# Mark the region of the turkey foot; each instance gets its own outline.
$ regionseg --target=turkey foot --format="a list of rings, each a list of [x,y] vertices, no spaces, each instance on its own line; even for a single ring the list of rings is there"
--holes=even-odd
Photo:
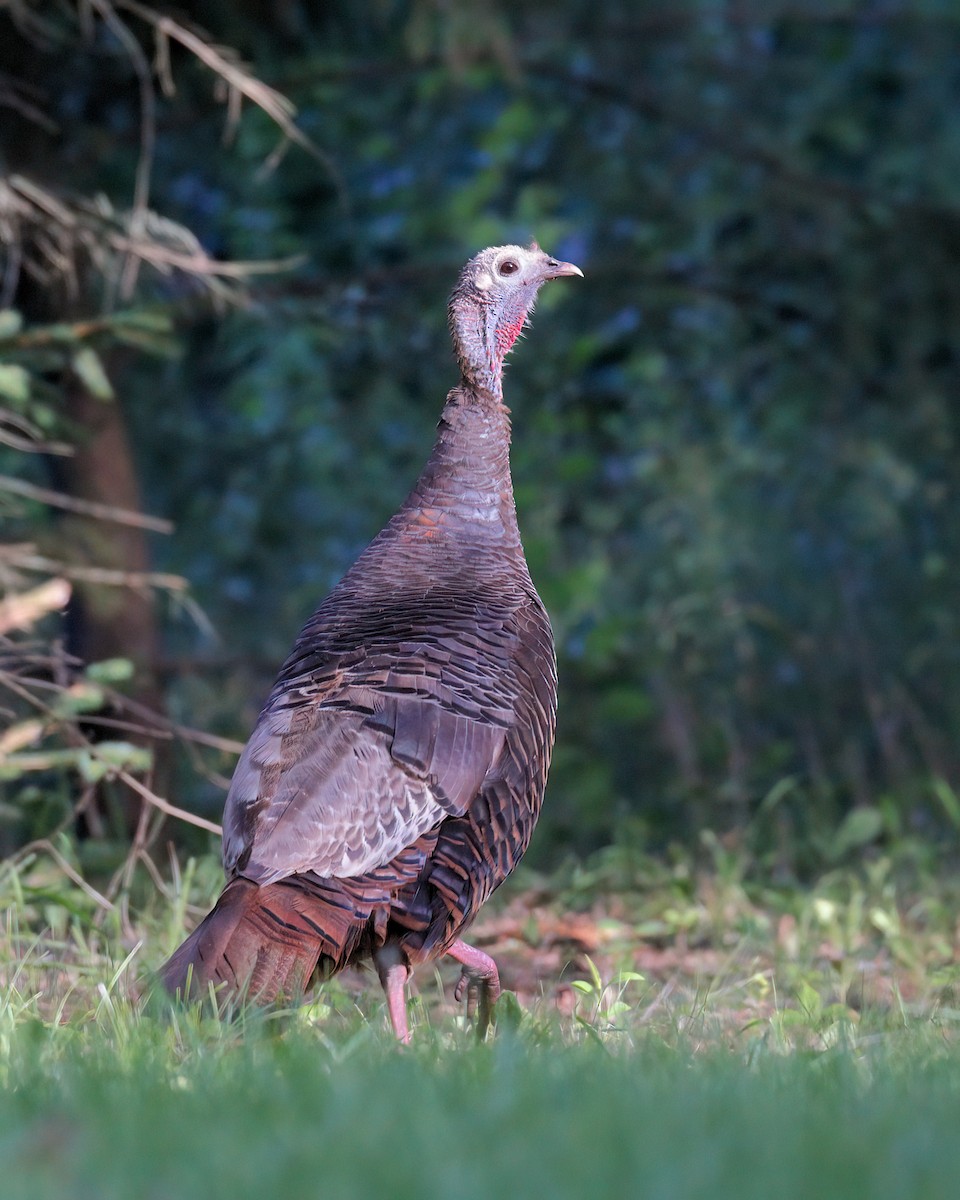
[[[385,946],[374,956],[381,983],[386,994],[389,1016],[394,1033],[400,1043],[406,1046],[411,1040],[407,1022],[406,1009],[406,985],[409,974],[409,967],[400,959],[399,952],[395,946]]]
[[[458,939],[445,952],[462,964],[462,972],[453,992],[458,1003],[466,997],[468,1018],[477,1015],[477,1037],[483,1037],[490,1023],[493,1007],[502,992],[497,965],[491,957],[482,951]]]

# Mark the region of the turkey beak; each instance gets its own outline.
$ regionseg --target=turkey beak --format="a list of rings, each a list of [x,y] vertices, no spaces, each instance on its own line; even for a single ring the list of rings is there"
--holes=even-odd
[[[549,258],[546,262],[544,267],[543,274],[544,279],[547,280],[568,276],[578,276],[583,277],[583,272],[579,267],[572,263]]]

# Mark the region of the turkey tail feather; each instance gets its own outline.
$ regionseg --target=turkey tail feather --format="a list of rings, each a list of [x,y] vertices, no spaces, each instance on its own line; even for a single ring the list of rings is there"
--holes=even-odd
[[[354,946],[364,929],[355,912],[333,903],[317,889],[303,886],[300,880],[291,880],[262,887],[240,876],[227,884],[215,907],[160,970],[161,979],[168,993],[196,1000],[206,995],[211,986],[232,995],[240,993],[262,1004],[301,997],[323,957],[337,963]]]

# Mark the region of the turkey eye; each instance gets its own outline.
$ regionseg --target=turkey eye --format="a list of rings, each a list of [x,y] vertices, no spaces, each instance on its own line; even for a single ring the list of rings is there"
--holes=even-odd
[[[519,269],[519,265],[515,260],[509,259],[499,265],[498,271],[501,275],[508,276],[516,273]]]

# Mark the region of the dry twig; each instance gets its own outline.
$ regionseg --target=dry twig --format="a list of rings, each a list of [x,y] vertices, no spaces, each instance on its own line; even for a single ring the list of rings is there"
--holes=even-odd
[[[46,440],[39,428],[23,416],[5,409],[0,409],[0,442],[22,452],[52,455],[66,457],[74,456],[75,448],[67,443]]]
[[[131,572],[115,569],[82,566],[66,564],[36,553],[31,545],[0,545],[0,561],[20,569],[58,575],[70,579],[108,586],[126,587],[134,589],[155,588],[179,593],[187,590],[188,582],[184,577],[167,573],[149,572]]]
[[[13,856],[8,861],[10,867],[19,866],[31,855],[42,853],[49,855],[66,876],[101,908],[112,911],[114,904],[88,883],[83,877],[48,839],[39,839],[25,845]]]
[[[61,492],[39,487],[14,477],[0,474],[0,490],[4,491],[54,507],[117,524],[141,528],[164,534],[172,534],[174,526],[170,521],[114,506],[73,497]]]
[[[123,769],[115,770],[115,775],[150,805],[162,813],[222,837],[222,826],[172,804],[157,794]]]
[[[281,131],[281,144],[265,161],[265,170],[273,169],[287,145],[296,144],[326,167],[346,208],[344,183],[334,161],[295,125],[296,109],[286,97],[253,74],[232,49],[216,45],[208,34],[185,24],[139,0],[85,0],[76,6],[77,20],[88,41],[93,41],[95,19],[99,19],[114,38],[136,74],[140,109],[140,143],[130,212],[120,213],[101,196],[96,202],[66,201],[22,177],[0,178],[0,241],[7,249],[2,292],[5,304],[11,300],[21,269],[46,283],[59,278],[73,297],[79,293],[78,255],[84,254],[111,288],[116,280],[120,296],[131,296],[142,264],[165,274],[177,270],[202,281],[222,299],[237,299],[215,285],[220,281],[288,269],[299,261],[221,263],[209,257],[189,230],[161,217],[149,207],[156,138],[156,84],[168,96],[175,92],[169,49],[176,42],[213,74],[225,94],[228,139],[234,133],[244,100],[262,110]],[[21,31],[42,46],[53,39],[41,35],[42,22],[30,23],[35,5],[25,1],[16,5]],[[126,16],[149,27],[156,43],[154,61],[150,63]],[[0,102],[25,104],[17,81],[0,80]]]

